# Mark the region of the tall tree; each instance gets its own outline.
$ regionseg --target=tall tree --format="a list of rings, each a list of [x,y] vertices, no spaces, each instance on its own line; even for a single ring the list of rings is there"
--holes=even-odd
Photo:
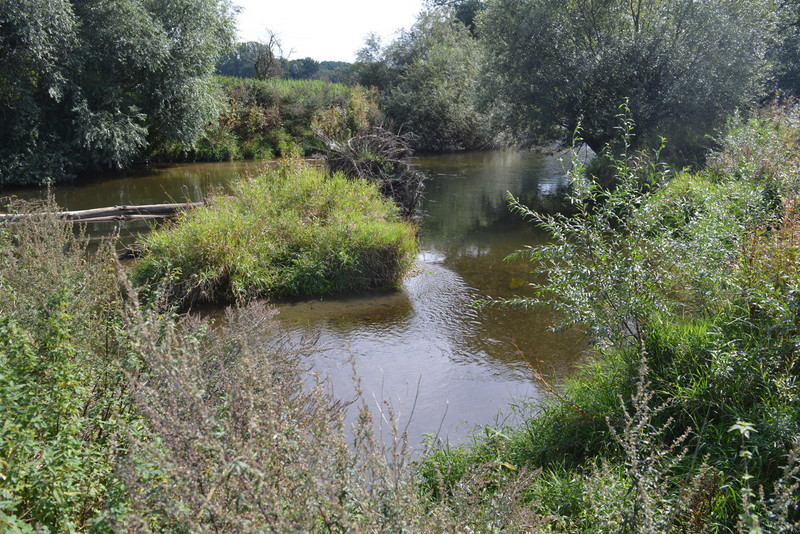
[[[751,103],[757,97],[767,72],[766,50],[774,21],[770,0],[489,0],[477,26],[487,46],[487,94],[499,99],[509,121],[528,140],[570,136],[579,123],[588,146],[597,151],[614,138],[614,127],[619,106],[627,99],[641,142],[657,142],[656,136],[665,135],[673,156],[687,162],[702,153],[708,132],[736,108]]]
[[[426,4],[432,7],[449,7],[453,9],[456,18],[464,24],[471,32],[475,32],[475,22],[478,15],[485,6],[485,0],[426,0]]]
[[[282,54],[281,44],[277,37],[272,31],[268,31],[268,35],[266,39],[255,42],[255,53],[254,70],[255,78],[263,80],[281,75],[281,66],[280,57]]]
[[[776,65],[776,74],[773,86],[778,91],[796,96],[800,95],[800,0],[778,0],[777,5],[778,24],[777,38],[770,51],[770,56]]]
[[[0,0],[0,119],[0,183],[43,183],[61,180],[79,171],[119,168],[143,157],[149,148],[165,143],[193,144],[215,111],[209,80],[217,57],[231,46],[234,32],[233,9],[228,0],[110,0],[103,2],[88,0]]]

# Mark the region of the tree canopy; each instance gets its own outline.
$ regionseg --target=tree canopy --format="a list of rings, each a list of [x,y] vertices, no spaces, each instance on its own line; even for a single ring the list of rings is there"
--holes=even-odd
[[[382,102],[387,115],[393,119],[401,130],[413,132],[416,136],[415,148],[434,151],[446,151],[484,148],[492,144],[493,136],[488,119],[476,108],[482,51],[480,45],[451,8],[433,8],[422,11],[413,27],[403,32],[387,47],[381,48],[379,40],[372,35],[358,55],[357,71],[360,83],[382,89]]]
[[[334,82],[341,82],[352,75],[349,70],[353,64],[341,61],[318,61],[310,57],[298,59],[289,59],[285,57],[278,57],[280,50],[276,46],[273,55],[279,62],[268,77],[280,77],[285,79],[310,80],[318,79]],[[255,66],[258,58],[259,48],[266,46],[264,42],[248,41],[237,43],[231,52],[221,57],[217,62],[215,70],[217,74],[242,78],[256,78]]]
[[[60,180],[81,171],[120,168],[142,157],[148,149],[166,143],[193,144],[215,111],[209,83],[217,57],[231,46],[234,33],[234,12],[229,0],[110,0],[103,2],[88,0],[0,0],[0,148],[0,183],[43,183]]]
[[[521,136],[533,141],[551,138],[568,138],[580,123],[584,140],[596,152],[613,139],[619,106],[627,99],[641,142],[658,142],[653,138],[663,134],[678,159],[691,160],[703,146],[704,136],[730,112],[755,100],[768,72],[766,55],[774,17],[768,0],[722,0],[716,1],[668,0],[490,0],[478,18],[478,29],[486,45],[488,94],[499,101],[498,109],[504,109],[507,120]]]

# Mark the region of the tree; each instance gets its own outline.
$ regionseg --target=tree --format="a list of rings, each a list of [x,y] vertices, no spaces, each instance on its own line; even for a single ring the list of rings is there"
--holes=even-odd
[[[62,180],[80,171],[120,168],[144,157],[149,149],[168,143],[192,145],[216,110],[209,80],[217,57],[231,45],[234,32],[233,10],[228,0],[110,0],[103,3],[89,0],[0,0],[0,115],[4,124],[0,131],[0,183],[43,183]]]
[[[377,34],[373,32],[366,36],[364,47],[357,51],[355,67],[355,76],[359,84],[369,87],[373,87],[382,91],[388,86],[393,76],[390,68],[383,56],[384,52],[381,37]]]
[[[255,74],[254,67],[255,64],[256,50],[259,44],[253,41],[241,42],[236,44],[233,51],[225,55],[219,59],[214,70],[220,75],[237,77],[242,78],[253,78]]]
[[[256,79],[266,79],[279,76],[282,71],[280,57],[282,54],[281,44],[277,37],[272,31],[268,31],[268,35],[266,39],[255,43],[255,51],[254,74]]]
[[[306,58],[289,61],[287,60],[283,69],[287,79],[315,79],[319,78],[321,63],[309,57]]]
[[[475,24],[477,16],[485,5],[485,0],[426,0],[427,4],[432,7],[452,7],[456,18],[464,24],[471,32],[475,32]]]
[[[484,148],[492,144],[494,136],[487,117],[477,111],[476,107],[481,55],[479,44],[450,9],[433,8],[422,12],[411,29],[403,32],[393,43],[381,51],[379,41],[372,39],[359,54],[361,83],[365,85],[375,85],[382,89],[382,99],[386,112],[401,130],[416,135],[415,148],[433,151],[447,151]]]
[[[800,0],[780,0],[777,5],[778,25],[777,38],[770,50],[770,58],[776,63],[776,75],[773,87],[778,91],[791,94],[797,96],[800,92]]]
[[[686,162],[703,153],[707,134],[737,107],[747,106],[757,98],[767,73],[766,54],[773,18],[769,0],[568,0],[490,0],[477,25],[487,47],[486,89],[520,135],[530,141],[555,138],[568,139],[580,123],[585,142],[597,152],[613,139],[618,108],[626,99],[637,127],[636,142],[656,144],[658,135],[666,136],[671,156]]]

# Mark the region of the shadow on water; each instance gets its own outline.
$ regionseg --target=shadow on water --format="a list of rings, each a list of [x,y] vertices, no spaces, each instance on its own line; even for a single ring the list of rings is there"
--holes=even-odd
[[[588,346],[578,332],[554,333],[547,328],[555,321],[549,310],[524,311],[473,307],[474,300],[490,297],[509,297],[529,294],[532,264],[502,261],[508,254],[527,245],[546,242],[547,236],[507,210],[507,191],[532,208],[558,211],[565,185],[563,164],[556,156],[508,151],[448,155],[422,158],[417,162],[428,174],[421,223],[421,246],[416,273],[407,279],[401,292],[335,298],[278,304],[278,320],[298,338],[310,328],[319,330],[321,350],[309,362],[316,373],[327,378],[337,398],[354,398],[353,364],[365,395],[373,408],[391,403],[402,426],[408,425],[410,445],[418,447],[426,435],[441,431],[452,443],[465,442],[477,425],[489,424],[512,403],[530,401],[534,404],[545,394],[530,369],[531,364],[556,383],[572,370]],[[156,167],[111,178],[101,177],[87,185],[59,187],[52,190],[57,204],[68,210],[121,204],[139,204],[201,200],[217,187],[223,189],[233,176],[256,171],[263,163],[227,163]],[[125,223],[118,231],[128,242],[149,228],[146,224]],[[89,226],[89,235],[108,235],[114,227],[103,224]],[[12,192],[21,198],[42,198],[41,190]]]

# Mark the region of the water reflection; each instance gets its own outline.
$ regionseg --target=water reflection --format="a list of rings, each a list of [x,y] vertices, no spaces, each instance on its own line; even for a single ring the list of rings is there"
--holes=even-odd
[[[177,165],[158,165],[143,167],[111,174],[102,174],[87,178],[78,185],[62,184],[49,190],[56,205],[65,210],[79,210],[118,205],[139,205],[161,203],[201,201],[214,191],[226,191],[232,177],[257,171],[264,166],[264,162],[243,161],[238,162],[181,164]],[[138,221],[90,222],[85,229],[90,237],[100,238],[115,233],[121,236],[122,245],[134,243],[140,234],[149,231],[152,222]],[[0,196],[12,196],[22,200],[40,200],[47,192],[41,189],[0,189]]]

